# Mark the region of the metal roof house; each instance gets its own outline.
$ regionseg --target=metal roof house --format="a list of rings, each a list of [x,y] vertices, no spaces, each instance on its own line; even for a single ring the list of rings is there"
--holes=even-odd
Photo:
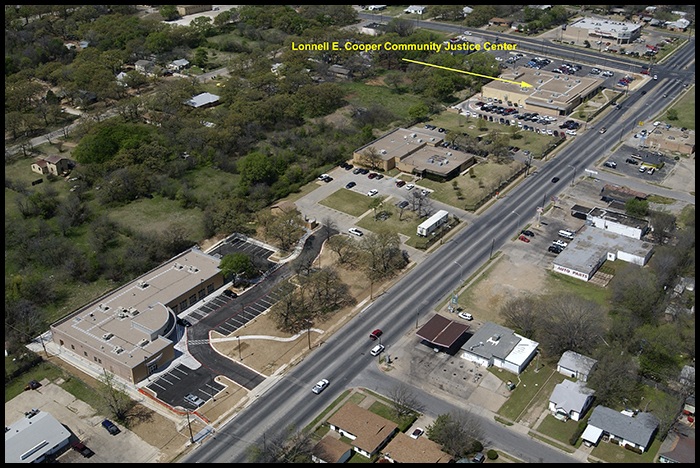
[[[569,351],[564,352],[557,365],[557,371],[560,373],[582,381],[585,383],[598,361],[594,359],[569,350]]]
[[[214,106],[218,104],[220,96],[206,92],[198,95],[194,96],[189,100],[184,103],[195,108],[205,108]]]
[[[647,450],[659,426],[659,418],[649,413],[640,413],[635,417],[624,414],[603,406],[596,406],[588,421],[588,425],[582,436],[583,441],[596,445],[602,436],[608,436],[610,441],[621,446],[630,445],[643,451]]]
[[[36,463],[44,461],[46,457],[58,452],[69,443],[71,432],[49,413],[35,409],[26,413],[24,418],[5,428],[5,463]]]
[[[517,334],[512,330],[492,322],[485,322],[472,336],[461,349],[462,353],[460,357],[467,360],[486,367],[494,366],[508,370],[517,374],[521,373],[536,354],[538,343]]]

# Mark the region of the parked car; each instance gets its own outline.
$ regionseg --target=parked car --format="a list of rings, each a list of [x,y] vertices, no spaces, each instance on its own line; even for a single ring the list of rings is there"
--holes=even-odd
[[[413,184],[409,184],[405,186],[406,190],[411,190],[416,186]]]
[[[409,202],[405,200],[398,204],[398,207],[401,209],[405,209],[407,206],[408,208]]]
[[[479,452],[473,457],[472,462],[477,463],[482,463],[484,462],[486,457],[481,453]]]
[[[105,419],[104,421],[103,419],[102,426],[106,429],[107,429],[110,434],[115,435],[119,433],[120,429],[113,423],[109,420]]]
[[[369,179],[374,179],[378,174],[373,172],[371,173],[369,173],[368,176]]]
[[[198,407],[202,406],[205,402],[204,400],[190,393],[191,394],[188,394],[184,397],[185,401],[186,401]]]
[[[359,237],[364,235],[362,231],[358,229],[353,227],[354,228],[349,228],[348,232]]]
[[[520,232],[522,234],[529,237],[533,237],[535,236],[533,232],[529,230],[524,230]]]
[[[563,250],[564,249],[560,247],[555,245],[551,245],[550,247],[549,245],[548,251],[557,254],[561,253]]]
[[[607,167],[614,168],[616,168],[616,162],[610,161],[606,161],[603,165]]]
[[[404,186],[407,183],[403,180],[399,180],[396,182],[396,186],[400,188]]]
[[[319,181],[326,181],[330,176],[327,174],[321,174],[318,178]]]
[[[384,332],[380,329],[376,329],[371,333],[369,337],[371,340],[375,340],[379,338],[383,333]]]
[[[625,162],[629,164],[636,165],[638,164],[638,161],[632,158],[627,158]]]
[[[425,431],[421,428],[417,428],[411,433],[410,437],[414,439],[418,439],[424,432]]]
[[[463,312],[458,313],[458,317],[468,321],[474,320],[471,314]]]
[[[385,348],[385,346],[380,344],[379,344],[372,348],[372,349],[370,352],[371,356],[378,356]]]
[[[353,187],[357,184],[353,181],[352,181],[347,184],[346,184],[345,188],[348,189],[354,188]]]
[[[71,446],[72,449],[79,452],[83,457],[88,458],[89,458],[94,455],[94,452],[83,444],[84,443],[78,442],[74,442]]]
[[[561,240],[558,239],[553,241],[553,245],[558,246],[562,248],[564,248],[568,246],[568,243],[565,242]]]
[[[376,189],[371,189],[367,194],[367,196],[373,197],[374,196],[378,193],[378,190]]]
[[[313,394],[319,394],[329,385],[329,381],[327,379],[323,379],[316,383],[312,389]]]
[[[517,238],[520,240],[524,242],[529,243],[530,241],[531,240],[527,237],[523,235],[521,235]]]

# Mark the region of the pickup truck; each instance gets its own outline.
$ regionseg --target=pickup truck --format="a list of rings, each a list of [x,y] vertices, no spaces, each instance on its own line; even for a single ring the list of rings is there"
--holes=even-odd
[[[114,435],[119,434],[120,430],[115,424],[110,421],[106,419],[102,422],[102,426],[106,429],[107,429],[110,434]]]
[[[71,446],[72,449],[80,453],[83,457],[88,458],[89,458],[95,453],[93,451],[80,442],[74,442]]]

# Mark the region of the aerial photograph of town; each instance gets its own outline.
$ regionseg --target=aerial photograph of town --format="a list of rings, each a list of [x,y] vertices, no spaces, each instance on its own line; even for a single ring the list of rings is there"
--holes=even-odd
[[[5,5],[5,463],[695,463],[695,5],[22,5]]]

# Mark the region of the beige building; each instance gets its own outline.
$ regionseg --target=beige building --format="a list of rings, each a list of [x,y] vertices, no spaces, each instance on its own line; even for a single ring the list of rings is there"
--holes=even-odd
[[[212,11],[212,5],[177,5],[177,10],[180,15],[184,16],[205,11]]]
[[[52,174],[58,176],[70,169],[70,163],[68,159],[59,155],[50,155],[45,158],[35,161],[31,166],[31,170],[40,174]]]
[[[332,415],[327,421],[331,429],[352,440],[353,450],[369,458],[380,450],[398,430],[398,425],[370,411],[348,402],[344,404],[342,408]]]
[[[495,80],[482,87],[482,96],[484,101],[491,102],[496,101],[510,107],[516,107],[521,110],[564,116],[569,114],[586,99],[594,97],[603,86],[603,80],[599,78],[585,77],[578,77],[571,75],[563,75],[525,67],[520,67],[514,71],[509,71],[500,75],[500,78],[516,82],[512,83]],[[525,82],[533,87],[520,87],[519,82]]]
[[[220,260],[193,248],[177,256],[133,281],[111,292],[55,323],[51,327],[53,341],[66,350],[75,354],[132,383],[136,383],[170,362],[174,357],[174,344],[171,338],[175,336],[176,314],[188,308],[223,285],[223,277],[218,267]]]
[[[355,163],[387,171],[396,168],[403,172],[414,174],[424,177],[432,177],[440,179],[451,179],[475,163],[475,155],[442,147],[444,133],[400,128],[354,151],[352,159]]]
[[[615,21],[589,17],[585,17],[578,20],[573,23],[568,25],[563,29],[562,34],[563,39],[575,40],[578,42],[588,39],[605,39],[614,41],[618,44],[628,44],[632,42],[641,35],[641,30],[644,25],[643,23],[635,23]]]

